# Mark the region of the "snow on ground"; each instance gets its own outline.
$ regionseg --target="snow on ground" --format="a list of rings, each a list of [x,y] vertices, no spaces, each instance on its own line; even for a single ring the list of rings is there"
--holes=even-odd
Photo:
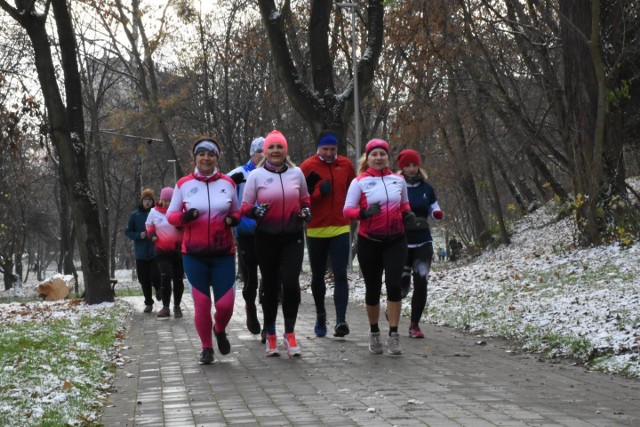
[[[640,377],[640,244],[626,248],[611,246],[576,250],[573,246],[574,221],[570,217],[557,221],[557,210],[552,203],[515,224],[512,243],[484,253],[477,258],[457,263],[435,264],[430,276],[426,320],[432,323],[451,326],[475,333],[516,339],[526,350],[543,352],[551,357],[564,356],[575,358],[596,369]],[[410,313],[410,297],[403,301],[404,314]]]
[[[541,352],[551,357],[568,356],[589,364],[594,369],[640,377],[640,244],[625,248],[616,245],[586,249],[574,249],[572,242],[573,228],[571,217],[557,221],[557,208],[550,204],[513,225],[512,244],[488,251],[477,257],[456,262],[435,263],[430,276],[428,306],[423,321],[456,327],[478,335],[513,338],[526,350]],[[18,322],[40,322],[38,316],[43,312],[48,317],[77,317],[79,312],[93,312],[98,316],[110,305],[87,306],[63,303],[0,303],[0,325]],[[364,305],[364,285],[355,265],[355,272],[350,273],[353,303]],[[118,272],[118,289],[138,286],[129,270]],[[309,292],[308,264],[300,284]],[[403,302],[403,315],[409,316],[411,294]],[[33,284],[25,284],[24,295],[34,297]],[[105,362],[117,360],[115,348],[113,355],[104,354]],[[0,298],[11,298],[11,292],[0,292]],[[409,323],[405,317],[400,324],[404,329]],[[35,408],[39,407],[38,402],[33,402]]]
[[[52,301],[15,302],[0,304],[0,320],[3,351],[0,356],[0,424],[28,426],[45,425],[86,425],[95,423],[99,410],[107,400],[113,377],[108,367],[123,364],[114,348],[94,345],[95,341],[113,333],[105,324],[118,325],[128,307],[118,303],[106,303],[89,306],[78,300]]]

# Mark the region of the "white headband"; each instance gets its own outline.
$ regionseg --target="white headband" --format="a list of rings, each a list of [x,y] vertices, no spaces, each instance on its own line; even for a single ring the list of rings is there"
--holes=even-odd
[[[194,155],[196,155],[203,151],[208,151],[214,153],[215,155],[219,157],[219,149],[216,143],[212,141],[209,140],[205,140],[200,142],[195,146],[194,151]]]

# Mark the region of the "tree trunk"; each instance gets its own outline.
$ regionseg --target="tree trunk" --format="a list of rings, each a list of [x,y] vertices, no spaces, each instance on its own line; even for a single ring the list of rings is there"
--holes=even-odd
[[[493,171],[492,161],[489,157],[486,162],[486,171],[489,181],[491,194],[492,196],[493,208],[499,227],[501,239],[503,244],[510,244],[511,242],[505,223],[500,197],[496,182],[495,175]]]
[[[48,120],[51,131],[51,138],[59,160],[66,191],[68,195],[76,231],[85,285],[85,300],[90,304],[113,301],[108,272],[108,260],[102,235],[102,227],[95,197],[90,187],[86,166],[82,93],[82,86],[76,57],[77,49],[71,18],[66,0],[51,0],[56,25],[65,86],[64,99],[58,86],[56,67],[54,63],[46,21],[48,9],[44,14],[35,12],[33,2],[17,1],[18,5],[30,9],[19,10],[12,8],[5,2],[0,3],[1,7],[26,30],[33,46],[35,63],[48,115]]]
[[[40,282],[45,279],[43,275],[46,269],[45,258],[45,245],[41,244],[38,244],[38,249],[36,263],[36,277],[39,283]]]
[[[16,277],[13,273],[14,264],[13,261],[13,255],[11,256],[6,256],[3,258],[3,262],[1,266],[3,271],[4,290],[7,291],[11,289],[15,286],[16,281]]]
[[[469,146],[467,143],[463,122],[460,116],[461,112],[456,91],[452,91],[450,98],[453,114],[451,126],[453,135],[453,141],[456,144],[454,148],[450,143],[449,145],[453,151],[459,175],[459,185],[464,194],[468,209],[473,239],[477,239],[484,230],[485,226],[478,196],[476,189],[476,183],[472,171],[471,162],[469,158]],[[458,85],[453,74],[451,75],[454,86]]]
[[[304,82],[304,77],[295,66],[287,39],[285,27],[285,14],[277,10],[274,0],[258,0],[260,11],[267,33],[276,73],[293,107],[305,121],[312,135],[316,136],[324,129],[333,130],[343,142],[348,124],[353,114],[354,102],[354,75],[344,92],[337,94],[332,77],[334,72],[328,44],[330,15],[335,2],[323,0],[312,0],[309,24],[309,40],[312,77],[312,88]],[[355,76],[358,80],[360,100],[371,90],[375,70],[382,50],[384,27],[384,5],[382,0],[369,0],[367,12],[367,38],[365,48],[366,55],[360,55]],[[346,144],[340,144],[338,148],[341,154],[346,154]]]
[[[603,206],[605,185],[603,171],[603,159],[605,128],[607,111],[606,88],[603,64],[600,52],[600,2],[596,0],[566,0],[560,3],[560,11],[562,18],[562,33],[565,89],[567,102],[569,135],[574,163],[572,174],[576,204],[576,216],[579,232],[579,244],[585,245],[600,244],[603,238],[602,215],[598,215],[598,207]]]

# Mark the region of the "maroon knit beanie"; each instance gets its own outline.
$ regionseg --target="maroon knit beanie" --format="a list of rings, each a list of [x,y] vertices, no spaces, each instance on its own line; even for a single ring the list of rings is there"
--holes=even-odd
[[[398,154],[397,160],[399,169],[402,169],[410,164],[414,164],[420,167],[421,165],[421,161],[419,153],[417,151],[410,149],[405,149]]]

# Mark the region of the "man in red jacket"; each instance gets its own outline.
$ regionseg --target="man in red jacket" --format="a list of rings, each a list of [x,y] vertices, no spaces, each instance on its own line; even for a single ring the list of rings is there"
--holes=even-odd
[[[311,287],[316,308],[317,317],[314,332],[319,337],[324,337],[327,332],[327,322],[325,304],[326,287],[325,274],[327,267],[327,258],[330,257],[334,280],[334,301],[336,313],[336,322],[333,336],[342,337],[350,333],[346,318],[349,295],[347,272],[349,260],[350,232],[350,221],[345,219],[342,213],[348,187],[356,175],[351,161],[346,157],[337,154],[338,137],[330,131],[323,131],[317,139],[317,153],[304,161],[300,167],[304,174],[311,199],[312,220],[307,224],[307,247],[312,273]]]

